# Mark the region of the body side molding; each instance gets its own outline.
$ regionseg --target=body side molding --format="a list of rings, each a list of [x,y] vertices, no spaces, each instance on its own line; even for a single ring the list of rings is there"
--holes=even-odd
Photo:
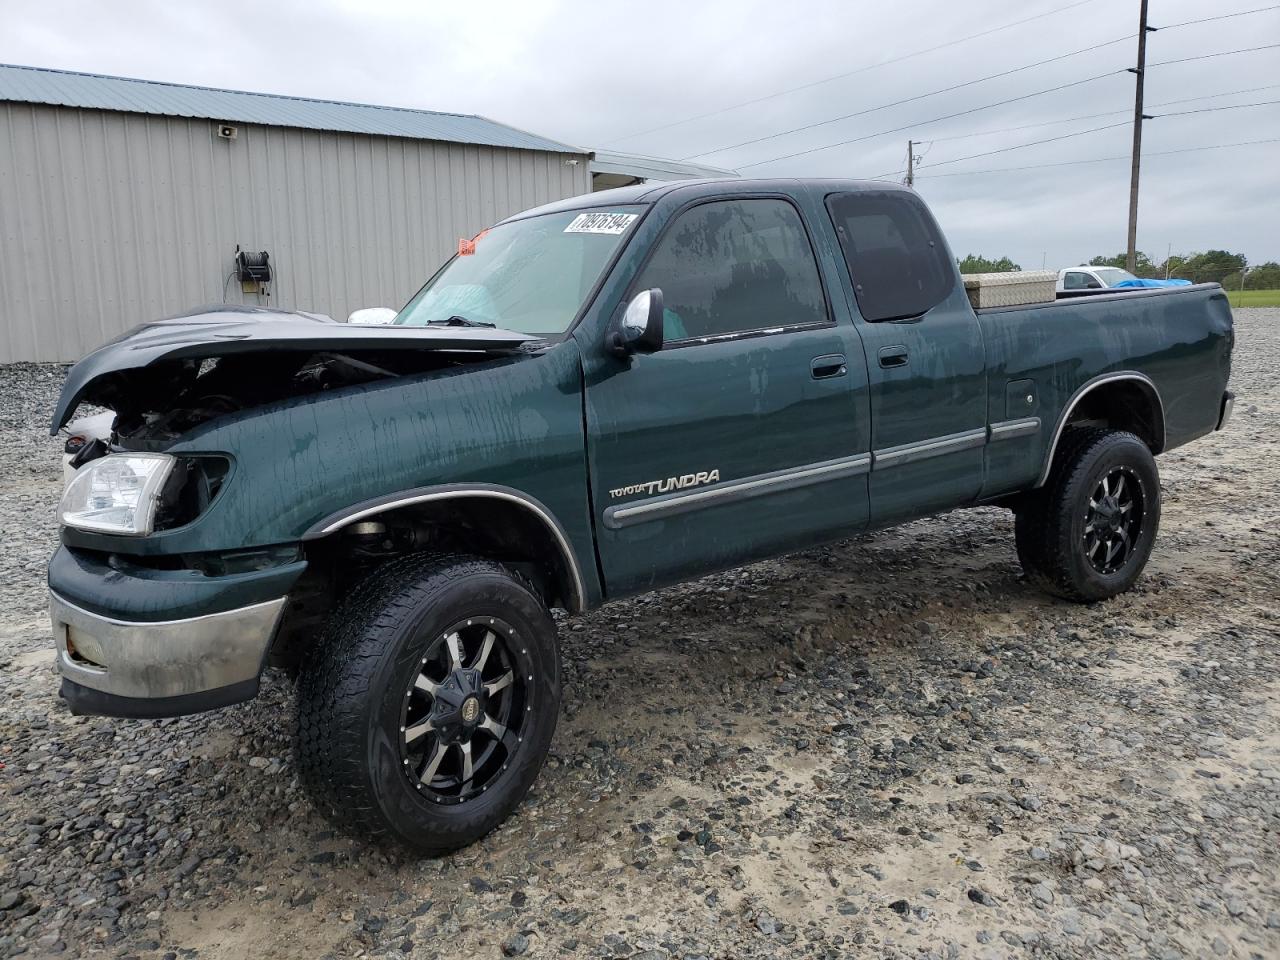
[[[1048,478],[1059,441],[1072,412],[1082,399],[1093,390],[1108,383],[1123,381],[1135,381],[1149,389],[1156,402],[1160,416],[1159,431],[1159,449],[1163,451],[1165,443],[1164,429],[1165,417],[1163,401],[1153,381],[1147,375],[1134,371],[1122,371],[1096,376],[1079,387],[1068,402],[1059,416],[1038,477],[1032,488],[1042,487]]]
[[[494,484],[475,483],[471,484],[450,484],[410,489],[359,503],[330,515],[313,524],[302,536],[303,541],[316,539],[330,534],[350,524],[396,508],[451,499],[480,498],[498,499],[515,504],[533,513],[553,534],[573,581],[573,612],[585,612],[587,601],[584,579],[567,534],[551,512],[537,500],[517,490]]]
[[[985,427],[834,460],[818,462],[726,482],[694,492],[669,494],[607,507],[603,516],[605,527],[619,529],[639,523],[671,517],[694,510],[730,502],[735,502],[833,480],[863,475],[875,471],[985,445],[991,428]],[[1013,428],[1020,431],[1026,428],[1021,421],[1012,421]]]
[[[994,423],[989,426],[990,441],[994,442],[1034,435],[1039,432],[1041,425],[1040,417],[1028,417]]]
[[[799,488],[826,481],[865,474],[871,469],[872,457],[869,453],[855,456],[820,462],[748,477],[689,493],[677,493],[609,507],[604,512],[604,524],[611,529],[619,529],[646,521],[661,519],[721,503],[745,500],[772,493]]]
[[[882,449],[873,452],[873,470],[879,470],[894,467],[985,445],[988,439],[988,426],[957,433]]]
[[[849,478],[982,446],[989,442],[1031,435],[1040,429],[1040,419],[1033,417],[1001,422],[984,427],[828,461],[824,461],[729,481],[693,492],[667,494],[608,507],[603,514],[604,525],[610,529],[620,529],[640,523],[667,518],[703,508],[740,501],[838,479]]]

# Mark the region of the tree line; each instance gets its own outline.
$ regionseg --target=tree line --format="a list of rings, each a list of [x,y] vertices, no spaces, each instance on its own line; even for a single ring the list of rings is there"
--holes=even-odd
[[[1137,251],[1135,275],[1144,278],[1168,278],[1186,279],[1196,283],[1215,282],[1230,290],[1241,289],[1241,275],[1244,274],[1243,288],[1249,290],[1280,289],[1280,263],[1269,261],[1250,268],[1245,256],[1222,250],[1211,250],[1186,254],[1175,254],[1158,263],[1153,261],[1143,252]],[[1023,268],[1006,256],[996,259],[970,254],[956,260],[962,274],[1019,271]],[[1126,268],[1126,255],[1122,253],[1112,256],[1096,256],[1086,262],[1090,265]]]

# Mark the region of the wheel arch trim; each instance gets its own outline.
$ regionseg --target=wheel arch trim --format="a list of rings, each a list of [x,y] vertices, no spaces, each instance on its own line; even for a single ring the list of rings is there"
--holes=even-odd
[[[409,489],[358,503],[329,515],[316,522],[302,536],[303,541],[314,540],[330,535],[349,525],[399,508],[440,501],[462,499],[495,499],[514,504],[531,513],[553,536],[570,577],[573,596],[569,598],[575,613],[586,611],[587,599],[584,577],[567,533],[551,511],[536,499],[515,489],[496,484],[474,483],[441,485]]]
[[[1157,442],[1158,446],[1157,452],[1163,451],[1166,442],[1164,405],[1158,389],[1149,376],[1136,371],[1121,371],[1096,376],[1079,387],[1071,397],[1057,421],[1052,438],[1043,461],[1042,469],[1034,485],[1035,489],[1042,487],[1047,481],[1061,436],[1074,410],[1083,398],[1098,388],[1111,383],[1126,381],[1138,382],[1152,396],[1159,417]]]

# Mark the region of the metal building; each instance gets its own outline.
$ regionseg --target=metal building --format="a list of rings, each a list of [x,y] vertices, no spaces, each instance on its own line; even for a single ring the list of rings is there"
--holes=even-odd
[[[467,236],[518,210],[592,190],[590,152],[476,116],[303,99],[13,66],[0,66],[0,360],[72,361],[136,324],[208,303],[247,303],[318,312],[342,319],[361,306],[400,306]],[[236,250],[269,253],[270,283],[239,280]]]
[[[713,179],[739,176],[735,170],[700,164],[668,160],[633,154],[596,150],[589,165],[592,175],[593,190],[602,190],[651,181],[666,181],[696,179]]]

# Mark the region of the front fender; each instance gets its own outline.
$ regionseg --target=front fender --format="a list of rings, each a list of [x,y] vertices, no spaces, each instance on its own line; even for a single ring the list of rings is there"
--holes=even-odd
[[[540,353],[311,395],[209,421],[168,448],[172,454],[227,453],[235,460],[235,470],[212,505],[193,523],[144,538],[107,537],[65,530],[66,541],[100,550],[143,555],[220,552],[302,540],[316,525],[357,505],[400,495],[405,491],[448,484],[486,484],[510,488],[541,504],[567,539],[579,570],[587,572],[586,593],[598,596],[587,493],[581,393],[581,366],[576,344],[570,338]]]

